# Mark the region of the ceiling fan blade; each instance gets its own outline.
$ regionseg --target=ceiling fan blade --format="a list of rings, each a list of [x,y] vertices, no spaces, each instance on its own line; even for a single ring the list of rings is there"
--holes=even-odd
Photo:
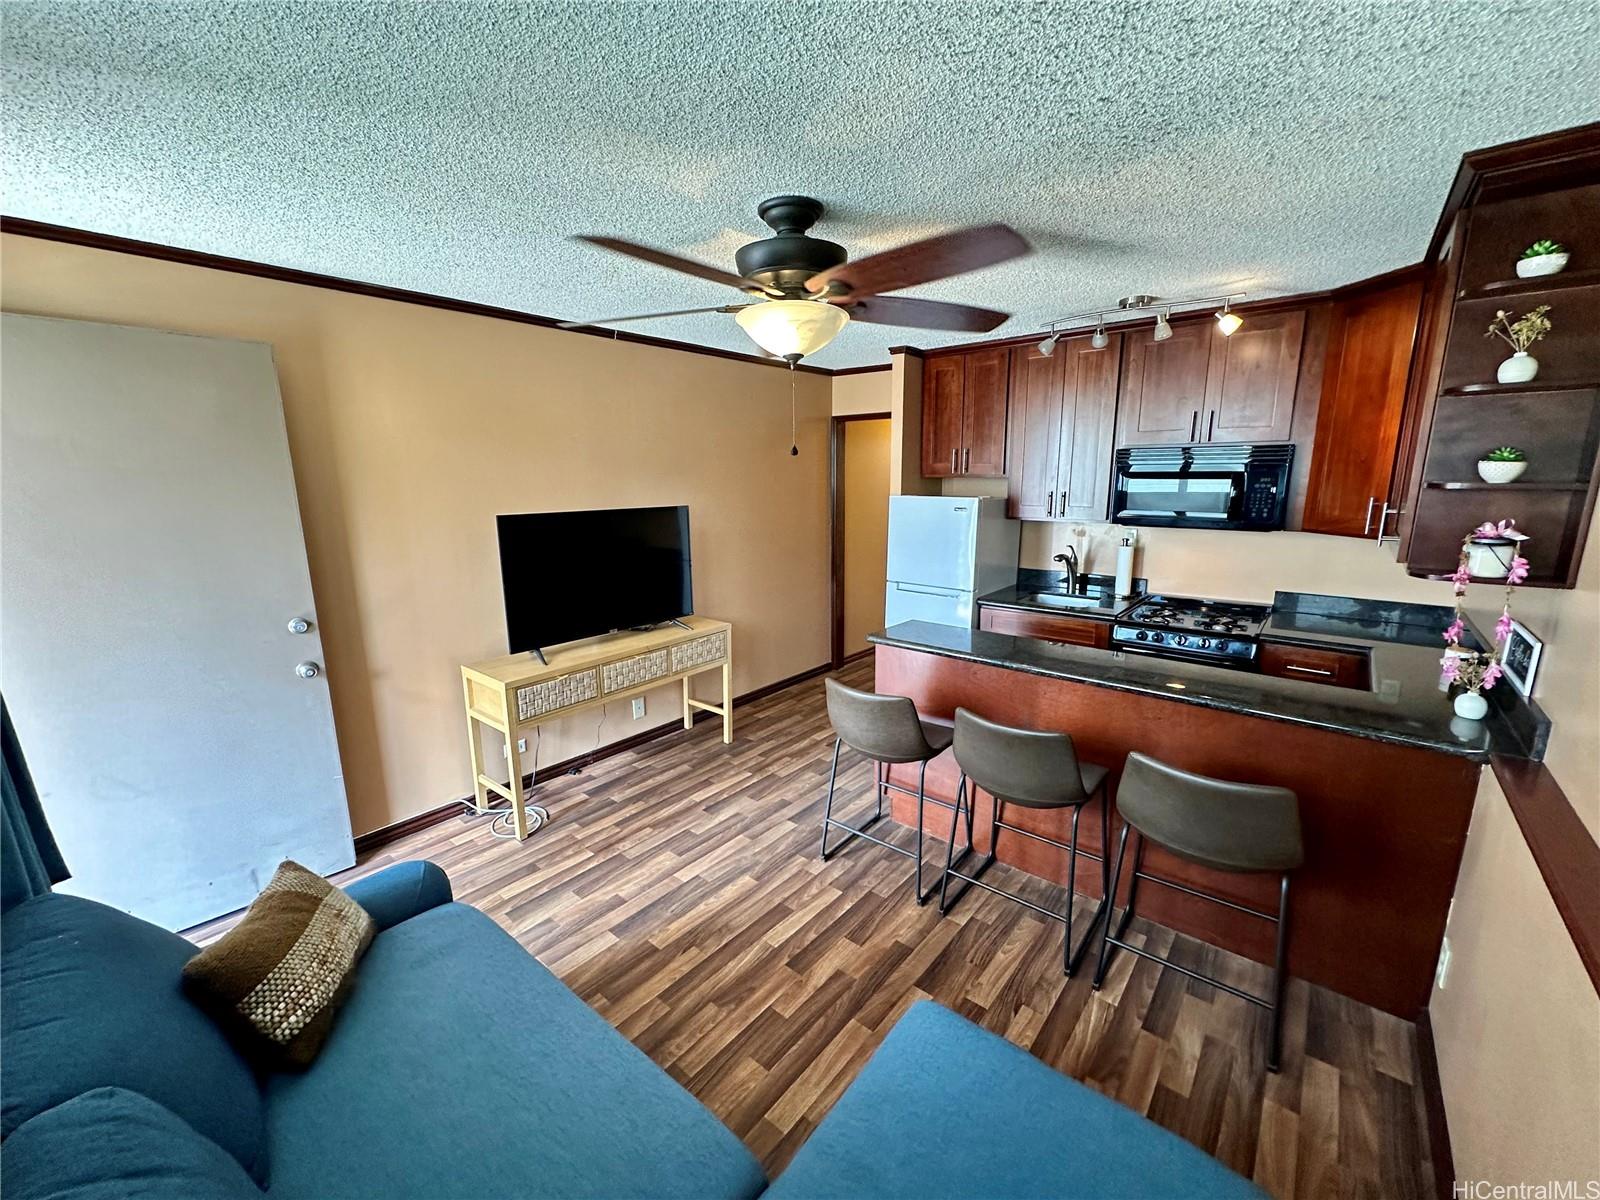
[[[845,295],[873,295],[947,278],[1013,259],[1031,252],[1031,247],[1016,231],[1001,223],[965,228],[911,243],[813,274],[805,283],[810,292],[817,293],[836,283]]]
[[[684,315],[711,313],[733,313],[750,306],[743,304],[726,305],[665,311],[643,314],[634,314],[577,321],[560,322],[557,327],[563,329],[569,329],[616,324]]]
[[[853,302],[847,297],[840,302],[855,321],[922,329],[964,332],[988,332],[1000,326],[1011,317],[1008,313],[972,306],[907,297],[874,295]]]
[[[764,291],[759,284],[713,266],[622,239],[600,236],[578,235],[578,240],[627,256],[745,291]]]

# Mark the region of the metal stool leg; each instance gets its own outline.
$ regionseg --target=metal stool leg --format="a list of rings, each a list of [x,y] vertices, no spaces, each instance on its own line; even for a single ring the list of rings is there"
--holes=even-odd
[[[1281,877],[1280,898],[1274,967],[1273,998],[1269,1052],[1267,1068],[1270,1072],[1277,1073],[1281,1066],[1282,1019],[1284,1005],[1286,944],[1289,897],[1289,876],[1286,871]]]
[[[1079,823],[1082,805],[1076,805],[1072,811],[1071,829],[1069,840],[1070,844],[1066,891],[1064,940],[1063,949],[1063,973],[1070,978],[1073,963],[1072,946],[1072,932],[1075,895],[1075,873],[1077,854]]]
[[[954,841],[959,821],[966,801],[967,779],[964,771],[959,780],[955,803],[952,814],[946,861],[940,884],[939,907],[942,916],[948,911],[948,888],[950,875],[954,865]],[[968,851],[971,847],[971,828],[969,817],[968,828]]]
[[[1092,982],[1092,988],[1097,991],[1101,988],[1108,966],[1112,947],[1111,940],[1113,936],[1120,936],[1120,927],[1117,935],[1113,935],[1111,929],[1115,916],[1114,898],[1118,887],[1128,839],[1130,826],[1124,823],[1119,839],[1115,865],[1111,875],[1108,901],[1111,902],[1105,927],[1102,934],[1102,941],[1099,960]],[[1130,893],[1130,911],[1132,898]]]
[[[842,742],[841,738],[836,737],[834,745],[827,792],[821,842],[820,857],[825,863],[829,857],[827,842],[831,819],[831,807],[834,796],[838,764]]]
[[[876,801],[875,817],[881,817],[883,812],[883,802],[886,791],[886,780],[887,768],[885,764],[875,761],[874,765]]]
[[[916,902],[920,906],[925,905],[935,889],[930,886],[925,893],[921,885],[922,877],[924,823],[926,760],[919,764],[919,776],[917,792],[917,817],[915,863],[915,871],[912,884],[913,892]]]

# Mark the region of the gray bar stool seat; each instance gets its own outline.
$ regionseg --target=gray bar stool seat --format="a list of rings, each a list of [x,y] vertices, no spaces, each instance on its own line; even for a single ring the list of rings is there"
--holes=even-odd
[[[1070,735],[1003,726],[958,707],[955,716],[954,754],[962,771],[952,820],[946,866],[940,889],[941,913],[947,912],[973,885],[1006,897],[1064,924],[1063,973],[1071,977],[1108,909],[1110,886],[1107,856],[1078,848],[1079,821],[1083,807],[1099,796],[1104,851],[1109,835],[1108,767],[1079,761]],[[1015,894],[983,881],[982,877],[995,860],[1002,829],[1067,851],[1066,900],[1059,914]],[[972,847],[973,789],[982,789],[994,798],[990,851],[973,873],[963,873],[954,854],[958,818],[965,815],[968,854]],[[1074,949],[1072,937],[1076,866],[1079,855],[1100,862],[1101,899],[1082,938]],[[1007,805],[1037,810],[1071,809],[1070,841],[1064,843],[1005,821]],[[963,882],[954,895],[949,894],[951,877]]]
[[[1140,753],[1130,753],[1118,791],[1117,807],[1124,820],[1111,882],[1113,897],[1119,882],[1130,829],[1138,834],[1127,905],[1114,932],[1108,920],[1093,986],[1101,987],[1114,947],[1122,948],[1268,1009],[1272,1015],[1268,1070],[1279,1070],[1290,873],[1303,864],[1304,856],[1297,796],[1287,788],[1229,782],[1187,772]],[[1254,995],[1155,955],[1124,940],[1141,879],[1276,923],[1277,935],[1271,998]],[[1279,875],[1279,906],[1276,914],[1239,904],[1142,871],[1145,842],[1153,842],[1178,857],[1214,870],[1238,873],[1271,873]]]
[[[824,862],[857,837],[916,860],[911,885],[918,905],[925,904],[935,887],[922,888],[924,809],[928,801],[953,810],[954,806],[925,794],[926,765],[952,745],[955,729],[948,723],[920,716],[910,698],[865,692],[849,687],[830,677],[824,682],[829,719],[836,734],[823,819],[821,857]],[[875,762],[875,814],[858,827],[831,816],[841,747],[847,746]],[[907,850],[867,832],[884,816],[883,799],[888,790],[915,797],[918,804],[915,849]],[[919,763],[918,785],[914,791],[888,780],[888,765]],[[828,840],[830,828],[845,829],[846,835],[830,846]]]

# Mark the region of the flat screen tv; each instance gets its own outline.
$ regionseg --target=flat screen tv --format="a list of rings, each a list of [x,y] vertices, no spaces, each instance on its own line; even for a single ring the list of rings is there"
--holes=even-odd
[[[693,611],[688,506],[658,507],[498,515],[497,524],[510,652],[533,651],[543,660],[542,648],[623,629],[652,625],[683,617]]]

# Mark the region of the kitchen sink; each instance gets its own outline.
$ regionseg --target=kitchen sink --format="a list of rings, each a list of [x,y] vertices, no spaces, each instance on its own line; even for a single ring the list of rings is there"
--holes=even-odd
[[[1042,591],[1022,594],[1018,597],[1022,602],[1066,609],[1112,609],[1111,597],[1103,593],[1075,594],[1057,591]]]

